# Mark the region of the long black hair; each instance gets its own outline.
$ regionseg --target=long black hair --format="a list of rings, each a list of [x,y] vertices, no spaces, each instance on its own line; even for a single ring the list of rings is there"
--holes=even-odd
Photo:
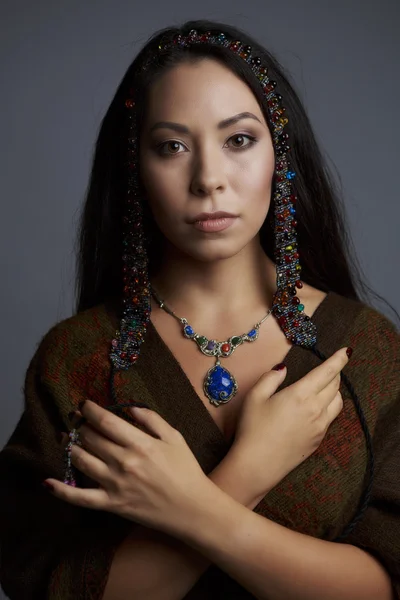
[[[268,111],[261,87],[249,65],[229,49],[202,44],[188,48],[175,47],[161,57],[158,48],[160,41],[170,39],[178,33],[184,36],[191,30],[221,32],[252,47],[268,70],[269,78],[277,82],[276,91],[281,94],[289,121],[288,127],[291,165],[297,176],[294,184],[298,200],[296,204],[298,246],[301,268],[301,280],[325,292],[333,291],[343,296],[368,302],[368,293],[372,293],[390,306],[400,320],[399,314],[387,301],[369,287],[356,256],[356,252],[347,225],[342,195],[330,172],[319,148],[309,119],[288,75],[273,55],[246,33],[235,27],[207,20],[188,21],[179,27],[165,28],[155,33],[143,47],[128,68],[102,121],[95,149],[91,173],[78,231],[76,259],[76,313],[111,299],[122,297],[122,229],[123,209],[126,187],[125,158],[127,139],[125,99],[129,98],[131,89],[135,91],[136,110],[144,122],[148,94],[152,84],[159,76],[183,61],[197,61],[208,57],[218,60],[245,82],[254,94],[269,126]],[[273,202],[260,232],[260,243],[269,258],[274,262]],[[150,271],[156,268],[160,245],[160,234],[149,210],[147,214],[148,226],[154,230],[153,241],[150,250]]]

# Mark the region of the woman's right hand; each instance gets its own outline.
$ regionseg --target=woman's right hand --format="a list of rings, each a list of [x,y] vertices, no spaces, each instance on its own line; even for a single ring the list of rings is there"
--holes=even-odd
[[[228,455],[233,459],[242,483],[254,492],[254,498],[262,498],[282,480],[285,476],[317,450],[325,435],[329,426],[342,410],[343,402],[339,389],[341,380],[340,373],[349,360],[346,348],[342,348],[298,381],[277,393],[274,393],[284,380],[287,368],[281,371],[272,370],[263,374],[244,399],[239,414],[234,440]]]

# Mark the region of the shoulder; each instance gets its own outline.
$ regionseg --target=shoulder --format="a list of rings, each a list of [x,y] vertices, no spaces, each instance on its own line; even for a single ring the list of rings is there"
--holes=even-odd
[[[350,299],[335,294],[333,301],[334,307],[341,307],[341,311],[335,315],[342,315],[346,324],[345,332],[341,346],[347,345],[353,348],[353,354],[343,371],[348,377],[355,391],[362,400],[362,404],[371,425],[391,409],[398,411],[400,407],[400,334],[395,324],[386,316],[375,308],[360,300]],[[346,311],[351,315],[351,319],[346,318]]]
[[[68,386],[68,390],[81,385],[84,380],[93,381],[107,374],[110,366],[109,355],[111,344],[115,331],[104,304],[100,304],[58,322],[49,329],[39,342],[28,370],[35,370],[44,384],[53,388],[60,385]]]
[[[347,306],[356,308],[357,312],[354,319],[349,325],[349,336],[354,346],[362,348],[363,354],[363,359],[368,362],[379,364],[382,367],[393,368],[396,362],[399,367],[400,355],[400,333],[398,328],[392,320],[377,309],[369,305],[362,301],[344,298],[340,297],[343,308]]]
[[[332,291],[326,293],[308,285],[304,297],[306,305],[310,310],[305,313],[311,315],[321,308],[319,315],[320,320],[324,325],[342,329],[352,340],[355,346],[362,346],[369,357],[383,351],[385,355],[389,355],[393,358],[400,353],[400,334],[398,326],[380,311],[358,298],[349,298]]]

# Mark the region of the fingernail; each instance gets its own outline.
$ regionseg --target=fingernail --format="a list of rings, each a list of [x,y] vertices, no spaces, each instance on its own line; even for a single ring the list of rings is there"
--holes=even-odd
[[[277,371],[282,370],[285,368],[285,364],[283,363],[279,363],[272,368],[272,369]]]
[[[42,482],[42,486],[46,489],[52,492],[54,491],[54,489],[53,485],[47,482],[47,481],[43,481],[45,482]]]
[[[346,351],[346,353],[349,359],[352,356],[353,352],[353,348],[349,347],[348,347]]]
[[[144,408],[145,408],[149,409],[149,406],[147,404],[138,402],[135,402],[133,407]]]

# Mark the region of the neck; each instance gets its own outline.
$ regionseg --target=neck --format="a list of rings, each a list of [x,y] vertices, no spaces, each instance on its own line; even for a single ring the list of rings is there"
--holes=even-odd
[[[180,317],[185,317],[199,326],[206,323],[210,326],[221,321],[236,323],[240,320],[248,323],[249,317],[260,320],[272,306],[272,297],[276,290],[276,268],[258,242],[249,245],[233,257],[208,262],[196,260],[173,249],[168,250],[157,273],[151,277],[151,283],[162,300]],[[152,310],[161,310],[156,302],[152,298]]]

